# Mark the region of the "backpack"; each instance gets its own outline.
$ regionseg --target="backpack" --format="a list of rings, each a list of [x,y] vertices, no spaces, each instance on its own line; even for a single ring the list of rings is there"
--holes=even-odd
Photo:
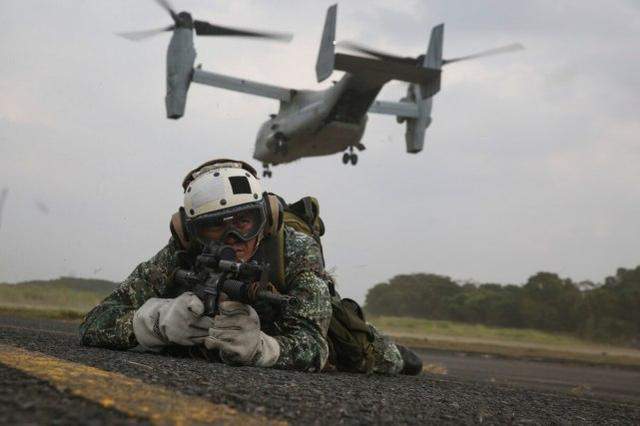
[[[331,281],[329,288],[331,296],[332,316],[328,332],[329,356],[327,369],[335,368],[341,371],[368,373],[372,372],[374,357],[374,349],[373,342],[375,337],[366,321],[361,307],[354,301],[350,299],[341,299]],[[322,253],[321,237],[325,234],[325,227],[320,215],[319,201],[315,198],[307,196],[292,204],[287,204],[280,196],[278,199],[282,207],[282,220],[283,224],[291,227],[297,231],[313,237],[319,245]],[[271,271],[271,281],[277,288],[284,285],[284,237],[283,228],[263,241],[265,252],[270,254],[268,260],[272,266]]]

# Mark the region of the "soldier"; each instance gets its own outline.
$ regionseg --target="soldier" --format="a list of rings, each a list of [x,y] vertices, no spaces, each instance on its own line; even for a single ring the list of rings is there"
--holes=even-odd
[[[219,314],[212,318],[203,315],[204,307],[200,298],[171,282],[172,272],[178,267],[183,268],[208,241],[221,242],[232,247],[240,261],[264,258],[266,244],[262,244],[279,224],[274,218],[274,197],[264,192],[253,168],[246,163],[228,160],[213,160],[192,171],[182,184],[185,191],[182,216],[174,215],[172,223],[172,236],[167,245],[149,260],[138,265],[114,292],[88,313],[79,329],[83,345],[121,349],[140,348],[153,351],[171,350],[177,347],[205,347],[208,353],[216,353],[221,361],[233,365],[247,365],[306,371],[321,371],[326,366],[329,355],[328,332],[332,316],[333,281],[325,271],[321,248],[314,238],[285,225],[282,230],[284,238],[284,279],[277,289],[281,293],[296,297],[299,303],[288,307],[279,315],[262,315],[249,305],[227,300],[219,304]],[[372,361],[367,370],[384,374],[419,374],[422,366],[420,359],[408,349],[394,344],[370,326],[372,336]]]

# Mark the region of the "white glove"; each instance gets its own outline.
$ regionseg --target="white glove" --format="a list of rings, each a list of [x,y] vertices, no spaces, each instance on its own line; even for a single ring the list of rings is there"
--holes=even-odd
[[[208,334],[208,330],[213,324],[213,318],[203,316],[204,306],[200,299],[191,292],[186,292],[174,299],[150,298],[134,313],[133,324],[134,333],[139,344],[147,349],[158,350],[162,347],[171,344],[190,346],[201,343]]]
[[[208,349],[219,349],[220,356],[223,362],[230,364],[251,365],[261,367],[271,367],[276,363],[280,355],[280,346],[277,340],[261,331],[259,318],[255,310],[251,306],[233,301],[225,301],[220,304],[220,313],[213,320],[213,325],[209,330],[209,336],[203,342]]]

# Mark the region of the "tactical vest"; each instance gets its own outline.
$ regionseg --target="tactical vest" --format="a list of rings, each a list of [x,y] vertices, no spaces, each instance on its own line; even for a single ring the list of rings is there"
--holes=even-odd
[[[288,204],[281,197],[276,196],[281,208],[278,214],[281,218],[282,224],[290,227],[297,231],[313,237],[316,240],[322,251],[321,238],[324,234],[325,230],[324,224],[319,214],[319,204],[316,198],[310,197],[305,197],[293,204]],[[261,242],[261,246],[265,255],[265,259],[271,266],[270,274],[271,282],[278,288],[284,288],[285,272],[285,265],[284,258],[285,253],[284,226],[278,226],[275,231],[269,235]],[[331,291],[333,295],[334,290],[332,287]],[[280,220],[277,217],[274,221]]]

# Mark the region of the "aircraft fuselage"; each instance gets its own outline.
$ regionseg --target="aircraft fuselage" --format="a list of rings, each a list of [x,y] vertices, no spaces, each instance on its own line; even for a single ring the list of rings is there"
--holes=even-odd
[[[350,89],[354,81],[353,76],[346,74],[343,78],[331,87],[322,91],[301,90],[296,92],[289,102],[281,102],[278,114],[262,124],[257,135],[253,158],[267,164],[279,164],[291,162],[303,157],[329,155],[345,151],[350,147],[359,146],[366,127],[368,104],[354,115],[339,114],[336,107],[339,101]],[[383,82],[375,94],[380,91]],[[371,102],[375,99],[373,95]]]

